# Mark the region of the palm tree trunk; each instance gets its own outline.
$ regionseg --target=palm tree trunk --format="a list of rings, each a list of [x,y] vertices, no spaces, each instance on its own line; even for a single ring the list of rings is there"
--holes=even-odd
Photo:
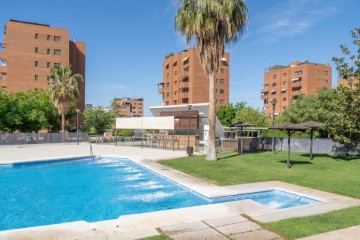
[[[66,114],[62,113],[62,139],[63,143],[65,139],[65,115]]]
[[[216,150],[215,139],[215,133],[216,113],[215,90],[215,76],[214,71],[213,71],[209,73],[209,137],[207,147],[207,151],[206,160],[217,160]]]

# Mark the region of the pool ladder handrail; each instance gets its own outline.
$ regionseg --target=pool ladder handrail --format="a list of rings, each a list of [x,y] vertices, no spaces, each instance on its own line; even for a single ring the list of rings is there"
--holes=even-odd
[[[95,155],[94,157],[92,146],[90,142],[90,155],[93,159],[94,162]]]

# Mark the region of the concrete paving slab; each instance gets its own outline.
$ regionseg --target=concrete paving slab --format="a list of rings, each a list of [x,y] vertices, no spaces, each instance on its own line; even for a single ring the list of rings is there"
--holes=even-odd
[[[283,238],[276,234],[263,229],[261,230],[252,231],[248,232],[240,233],[233,235],[229,236],[231,239],[236,240],[279,240],[283,239]]]
[[[182,224],[178,224],[174,225],[166,226],[161,227],[161,229],[165,234],[169,235],[173,235],[185,232],[195,231],[198,230],[205,229],[209,228],[209,226],[202,222],[198,221],[196,222],[191,222]]]
[[[232,215],[234,216],[231,216],[219,218],[205,220],[204,222],[212,227],[217,227],[231,224],[243,222],[247,221],[249,220],[241,216],[237,215]]]
[[[150,237],[159,235],[158,231],[154,228],[148,228],[150,229],[146,229],[135,231],[126,232],[115,234],[111,234],[107,235],[107,240],[134,240],[142,238]]]
[[[168,236],[175,240],[228,240],[230,239],[211,228],[205,228],[207,229],[203,229],[194,231],[180,233],[178,234],[170,235]]]
[[[226,235],[232,235],[240,233],[244,233],[244,232],[260,230],[262,229],[260,226],[250,221],[245,221],[247,222],[243,222],[226,225],[217,227],[215,229],[220,232]]]
[[[105,234],[104,236],[91,237],[84,239],[80,239],[83,240],[108,240],[107,236]]]
[[[344,240],[356,240],[360,239],[360,225],[356,226],[329,232],[316,235],[299,239],[298,240]]]

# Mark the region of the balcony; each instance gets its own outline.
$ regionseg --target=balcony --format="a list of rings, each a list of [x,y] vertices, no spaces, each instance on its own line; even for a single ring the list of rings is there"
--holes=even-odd
[[[189,92],[180,92],[178,95],[180,96],[178,97],[182,99],[183,98],[189,98]]]
[[[160,94],[164,93],[164,83],[159,83],[158,86],[158,93]]]
[[[189,82],[187,81],[180,81],[178,85],[178,86],[180,89],[183,88],[188,88],[189,86]]]

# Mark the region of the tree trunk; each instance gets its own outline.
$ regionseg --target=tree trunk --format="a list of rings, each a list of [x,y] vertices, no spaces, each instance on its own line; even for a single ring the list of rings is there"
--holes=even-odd
[[[217,160],[216,148],[215,141],[215,133],[216,115],[216,111],[215,90],[215,75],[214,71],[213,71],[209,73],[209,137],[207,147],[207,151],[206,160]]]
[[[66,114],[62,113],[62,139],[63,143],[65,139],[65,115]]]
[[[313,129],[310,129],[310,160],[313,160]]]

